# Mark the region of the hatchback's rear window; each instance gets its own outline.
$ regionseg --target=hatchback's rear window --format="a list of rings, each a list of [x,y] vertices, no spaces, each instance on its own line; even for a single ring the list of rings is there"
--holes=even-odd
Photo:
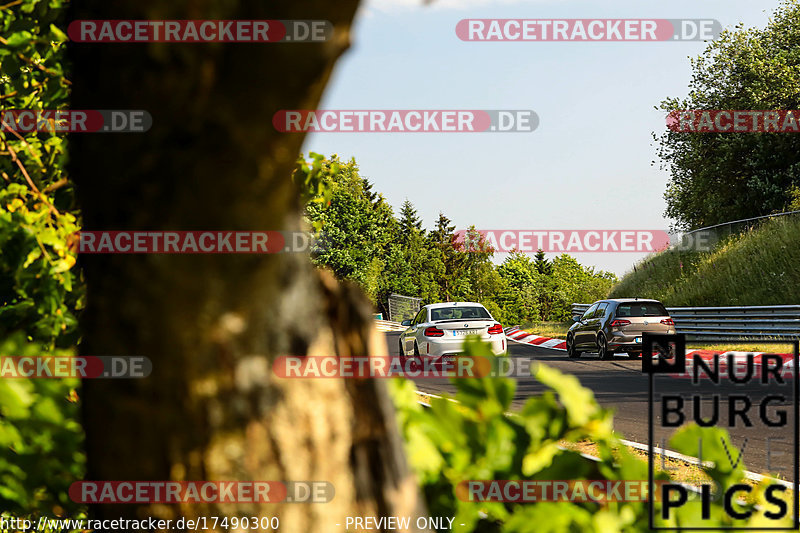
[[[491,318],[487,310],[482,307],[449,307],[445,308],[431,309],[431,317],[432,321],[456,319],[489,319]]]
[[[621,317],[636,317],[659,316],[669,316],[669,314],[661,303],[653,302],[644,302],[640,303],[631,303],[621,304],[617,307],[616,316]]]

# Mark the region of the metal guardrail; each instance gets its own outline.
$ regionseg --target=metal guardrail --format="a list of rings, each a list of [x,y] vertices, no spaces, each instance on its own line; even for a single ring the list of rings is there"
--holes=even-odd
[[[380,320],[374,320],[376,326],[379,331],[402,331],[407,328],[399,323],[390,321]]]
[[[689,251],[700,251],[709,252],[722,240],[732,235],[738,234],[756,227],[765,220],[788,216],[800,215],[800,210],[790,211],[725,222],[691,230],[681,234],[670,232],[670,248]]]
[[[800,305],[778,305],[774,306],[691,307],[666,307],[675,323],[677,333],[685,333],[688,337],[710,340],[740,338],[800,338]],[[578,318],[592,305],[573,303],[572,308],[572,316]]]
[[[795,215],[800,214],[800,210],[796,210],[785,212],[755,217],[726,222],[705,227],[700,228],[686,232],[684,235],[691,235],[698,232],[715,230],[715,231],[726,226],[731,228],[730,233],[734,225],[740,225],[745,228],[750,227],[754,224],[751,223],[766,219],[790,215]]]
[[[389,313],[389,320],[395,322],[407,319],[412,319],[416,316],[420,309],[423,301],[421,298],[408,296],[393,293],[388,297],[387,306]]]

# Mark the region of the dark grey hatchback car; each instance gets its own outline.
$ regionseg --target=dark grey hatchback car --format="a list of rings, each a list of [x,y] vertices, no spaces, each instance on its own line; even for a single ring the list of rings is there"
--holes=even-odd
[[[674,322],[661,302],[647,299],[609,299],[595,302],[587,310],[568,330],[566,342],[569,358],[579,358],[583,352],[597,352],[601,359],[612,359],[615,352],[626,352],[630,358],[641,357],[642,347],[642,334],[646,332],[658,334],[675,334]]]

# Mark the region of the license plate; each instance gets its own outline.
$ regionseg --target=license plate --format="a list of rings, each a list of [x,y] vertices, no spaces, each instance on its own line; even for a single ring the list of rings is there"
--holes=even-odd
[[[635,337],[634,342],[637,343],[641,343],[642,341],[642,337]]]
[[[474,333],[472,330],[453,330],[453,336],[465,336]]]

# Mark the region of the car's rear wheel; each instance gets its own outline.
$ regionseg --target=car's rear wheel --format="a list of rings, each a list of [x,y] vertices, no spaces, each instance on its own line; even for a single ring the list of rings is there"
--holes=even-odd
[[[603,335],[598,335],[597,340],[598,355],[600,359],[608,360],[613,358],[613,353],[608,348],[607,341]]]
[[[419,370],[422,366],[419,349],[416,340],[414,343],[413,355],[409,357],[411,358],[410,365],[410,370],[415,371]]]
[[[566,343],[567,345],[567,353],[569,358],[579,358],[581,355],[583,353],[576,349],[574,341],[574,335],[568,335]]]

